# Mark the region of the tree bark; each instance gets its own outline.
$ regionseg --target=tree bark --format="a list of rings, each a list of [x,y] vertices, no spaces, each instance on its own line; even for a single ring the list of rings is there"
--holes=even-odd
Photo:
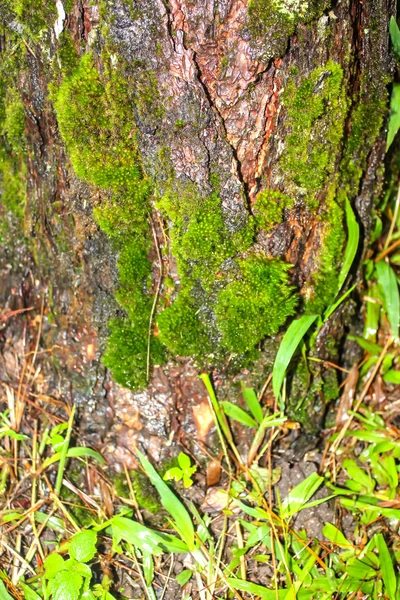
[[[53,348],[53,360],[42,359],[48,395],[67,398],[84,406],[82,425],[119,460],[128,460],[135,441],[142,438],[156,456],[164,453],[163,439],[179,441],[183,431],[197,437],[207,395],[196,375],[202,369],[214,370],[214,379],[222,395],[237,394],[238,379],[260,388],[267,377],[286,324],[304,312],[321,314],[339,297],[338,277],[346,242],[346,204],[350,204],[361,228],[362,238],[357,257],[342,292],[356,281],[360,287],[359,268],[368,244],[373,210],[382,185],[389,84],[392,67],[387,24],[395,9],[393,0],[291,1],[287,0],[143,0],[68,1],[37,10],[23,0],[13,3],[2,0],[3,147],[2,188],[6,198],[7,169],[26,183],[23,244],[16,207],[3,201],[2,214],[7,224],[2,249],[4,279],[11,283],[2,295],[10,307],[45,306],[40,336],[42,348]],[[339,361],[343,333],[357,321],[357,296],[341,305],[317,332],[307,352],[320,363],[296,359],[287,381],[288,413],[312,432],[321,426],[328,403],[337,396],[338,373],[325,363]],[[137,392],[117,385],[100,359],[107,346],[110,319],[115,319],[105,360],[122,384],[133,380],[122,363],[131,359],[127,348],[139,329],[141,338],[131,344],[146,350],[135,362],[142,370]],[[138,282],[133,259],[131,285],[123,281],[127,239],[136,247],[143,243],[152,269]],[[12,115],[17,97],[24,105],[24,140],[19,146],[13,139]],[[140,210],[147,228],[132,230],[139,209],[125,200],[146,185]],[[140,291],[146,317],[138,325],[137,316],[142,300],[131,300]],[[93,77],[95,89],[76,77]],[[129,331],[122,337],[120,323],[129,323]],[[92,56],[84,70],[81,57]],[[111,171],[124,174],[121,183]],[[4,369],[3,380],[14,376]]]

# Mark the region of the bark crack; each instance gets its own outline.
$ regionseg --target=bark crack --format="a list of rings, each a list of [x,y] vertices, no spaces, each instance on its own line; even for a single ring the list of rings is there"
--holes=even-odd
[[[238,156],[237,150],[234,145],[230,142],[225,120],[213,100],[210,92],[202,77],[202,73],[196,57],[196,53],[194,51],[192,57],[198,82],[199,82],[208,101],[210,106],[218,116],[225,135],[226,140],[232,151],[232,153],[236,167],[236,174],[242,186],[247,208],[250,214],[252,213],[251,207],[251,203],[248,184],[245,180],[243,174],[241,161]]]

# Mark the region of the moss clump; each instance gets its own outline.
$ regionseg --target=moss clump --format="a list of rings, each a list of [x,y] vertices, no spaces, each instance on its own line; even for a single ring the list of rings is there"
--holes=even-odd
[[[329,60],[325,66],[314,70],[309,77],[301,80],[300,84],[296,81],[296,77],[291,78],[283,95],[283,103],[287,109],[287,117],[286,121],[289,133],[286,139],[286,148],[279,163],[283,172],[291,179],[293,195],[302,197],[309,208],[314,209],[320,204],[317,197],[335,171],[339,149],[343,137],[347,106],[347,102],[341,66]]]
[[[93,212],[99,225],[108,236],[118,254],[119,286],[116,292],[116,299],[126,313],[126,317],[112,319],[109,324],[110,332],[107,349],[103,357],[104,364],[111,369],[117,382],[124,386],[136,389],[146,386],[149,357],[152,365],[163,363],[164,355],[161,343],[152,333],[151,320],[153,299],[151,267],[148,257],[152,242],[148,219],[151,208],[149,200],[151,185],[144,175],[136,143],[132,115],[135,107],[128,78],[124,78],[122,65],[112,66],[105,55],[102,76],[97,70],[92,53],[81,58],[76,68],[65,78],[59,88],[52,91],[61,134],[67,146],[75,173],[84,180],[107,191],[108,198]],[[73,58],[71,43],[66,41],[67,55]],[[67,60],[67,68],[75,61]]]
[[[12,4],[12,8],[21,24],[22,24],[31,37],[35,39],[39,37],[41,32],[47,30],[52,27],[57,17],[56,0],[15,0]]]
[[[212,351],[212,347],[210,338],[207,334],[207,325],[203,322],[204,318],[200,313],[200,306],[198,300],[192,294],[190,287],[185,286],[179,293],[175,301],[165,310],[158,316],[158,327],[160,331],[160,339],[174,355],[183,356],[204,356]]]
[[[1,205],[0,235],[5,235],[8,221],[4,216],[4,212],[8,212],[13,222],[22,227],[26,198],[26,176],[27,172],[26,161],[25,111],[17,85],[25,65],[22,55],[20,40],[16,34],[3,35],[5,47],[0,58],[0,184],[2,200]]]
[[[77,175],[84,180],[102,187],[120,185],[128,181],[142,178],[142,171],[134,132],[132,128],[132,117],[128,107],[130,102],[126,80],[114,69],[109,71],[102,81],[96,68],[92,54],[88,53],[82,57],[77,68],[70,76],[65,78],[54,99],[61,135],[68,148],[72,164]]]
[[[233,352],[244,352],[251,349],[266,336],[276,333],[285,322],[289,316],[293,315],[297,301],[297,297],[289,283],[288,270],[289,266],[279,259],[269,259],[262,256],[253,255],[247,259],[240,261],[240,275],[226,286],[219,294],[215,311],[219,328],[222,333],[222,346]]]
[[[63,76],[70,76],[75,70],[78,66],[79,62],[79,58],[70,32],[66,28],[60,35],[58,40],[59,46],[57,54],[56,59],[60,67]]]
[[[257,227],[262,230],[268,231],[274,226],[282,222],[285,209],[291,209],[294,203],[292,199],[279,191],[273,190],[266,190],[259,193],[254,204],[253,211]]]
[[[157,491],[150,482],[146,474],[137,470],[131,473],[132,483],[133,488],[137,502],[140,508],[147,510],[151,513],[154,514],[158,513],[161,509],[161,505]]]
[[[256,37],[265,37],[273,31],[278,31],[280,36],[287,38],[295,32],[296,26],[301,23],[307,23],[321,16],[324,10],[329,8],[330,4],[329,0],[250,0],[249,7],[249,23],[252,34]]]
[[[334,199],[329,199],[326,205],[323,209],[320,217],[324,225],[323,231],[321,233],[321,247],[316,259],[316,267],[312,275],[309,283],[305,286],[304,295],[306,302],[305,311],[310,314],[321,314],[329,304],[331,304],[338,292],[338,277],[339,271],[338,267],[340,263],[346,238],[344,226],[344,212]]]

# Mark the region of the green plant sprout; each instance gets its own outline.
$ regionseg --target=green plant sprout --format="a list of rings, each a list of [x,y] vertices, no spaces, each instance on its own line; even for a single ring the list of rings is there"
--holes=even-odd
[[[191,466],[190,457],[182,452],[181,451],[177,458],[179,466],[172,467],[165,472],[164,479],[166,481],[173,480],[177,481],[182,481],[185,488],[189,488],[193,485],[193,481],[192,476],[196,471],[197,469],[196,465]]]

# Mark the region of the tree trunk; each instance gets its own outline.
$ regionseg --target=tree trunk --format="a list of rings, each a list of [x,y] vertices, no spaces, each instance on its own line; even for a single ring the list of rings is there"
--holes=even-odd
[[[222,395],[236,393],[239,378],[257,387],[265,382],[281,338],[290,320],[304,313],[321,315],[340,297],[340,269],[346,245],[346,210],[351,206],[361,228],[361,247],[341,292],[354,283],[368,243],[374,206],[382,185],[391,62],[387,22],[394,11],[394,0],[153,0],[123,0],[43,2],[1,0],[1,91],[3,256],[3,299],[10,309],[36,307],[43,321],[27,313],[17,322],[10,318],[3,334],[3,379],[12,380],[12,338],[28,321],[31,349],[37,341],[49,353],[35,359],[42,368],[44,393],[84,405],[82,424],[117,460],[128,459],[135,440],[142,438],[156,457],[164,452],[165,439],[178,441],[184,430],[203,439],[207,432],[206,393],[197,375],[202,369],[211,370]],[[356,298],[341,305],[309,341],[308,363],[299,355],[287,377],[287,412],[312,432],[319,429],[329,402],[338,396],[338,372],[325,363],[339,361],[343,331],[357,321]]]

